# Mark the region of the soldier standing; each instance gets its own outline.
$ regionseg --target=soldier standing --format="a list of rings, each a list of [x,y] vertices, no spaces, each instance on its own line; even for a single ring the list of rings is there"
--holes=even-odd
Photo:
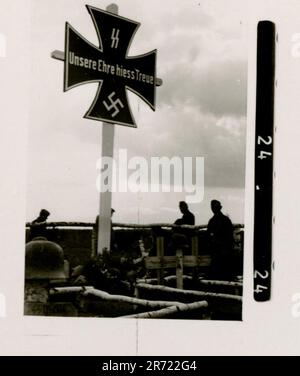
[[[234,243],[233,232],[233,226],[231,220],[221,212],[222,206],[219,200],[211,200],[211,209],[214,214],[212,218],[209,221],[207,229],[209,245],[212,258],[210,272],[210,278],[227,280],[231,280],[233,276],[233,247]]]

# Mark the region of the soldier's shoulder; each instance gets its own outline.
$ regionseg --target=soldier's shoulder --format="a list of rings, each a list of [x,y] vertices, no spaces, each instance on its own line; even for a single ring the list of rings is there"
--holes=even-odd
[[[226,222],[230,224],[232,224],[232,222],[228,215],[224,215],[223,213],[223,217]]]

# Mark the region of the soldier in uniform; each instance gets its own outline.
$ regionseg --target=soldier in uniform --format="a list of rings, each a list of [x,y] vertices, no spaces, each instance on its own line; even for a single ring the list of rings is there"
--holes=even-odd
[[[43,237],[47,238],[47,218],[49,217],[50,213],[50,212],[45,209],[42,209],[39,214],[39,215],[36,219],[31,222],[30,229],[30,233],[29,240],[31,240],[35,238],[36,237]]]
[[[195,219],[194,214],[190,212],[187,203],[184,201],[180,201],[179,204],[179,208],[182,214],[183,214],[181,218],[177,219],[174,224],[179,225],[195,225]]]
[[[174,255],[177,249],[181,249],[185,250],[185,254],[189,252],[190,244],[190,239],[189,233],[187,229],[179,228],[173,228],[172,231],[171,238],[166,250],[166,255]],[[179,201],[179,208],[182,214],[182,217],[177,219],[174,223],[176,225],[195,225],[195,217],[193,213],[189,211],[188,204],[184,201]]]
[[[224,280],[231,280],[233,277],[233,247],[234,243],[233,232],[233,226],[231,220],[221,212],[222,206],[219,200],[211,200],[211,209],[214,214],[212,218],[209,221],[207,229],[208,237],[208,242],[212,260],[210,270],[210,278]]]

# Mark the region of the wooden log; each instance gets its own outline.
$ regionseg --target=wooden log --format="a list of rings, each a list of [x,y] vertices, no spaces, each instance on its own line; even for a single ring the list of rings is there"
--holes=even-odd
[[[160,267],[154,269],[157,269],[157,276],[158,282],[159,284],[163,284],[164,270],[164,263],[163,265],[164,257],[164,238],[160,236],[158,236],[156,240],[157,250],[157,256],[159,263]]]
[[[139,299],[131,297],[120,295],[112,295],[104,291],[93,289],[88,289],[82,293],[85,296],[93,296],[99,298],[103,300],[112,301],[124,302],[136,305],[153,308],[163,308],[173,306],[180,306],[185,304],[180,302],[174,301],[154,301],[142,299]]]
[[[178,289],[170,287],[158,285],[138,284],[136,289],[142,289],[150,291],[162,292],[175,293],[179,293],[183,295],[184,296],[188,297],[215,298],[235,301],[238,302],[242,302],[242,297],[240,296],[228,294],[216,293],[207,292],[191,290],[186,290]]]
[[[170,282],[176,280],[176,275],[168,275],[170,276],[166,276],[165,279],[166,282]],[[183,275],[183,280],[188,280],[192,281],[194,278],[191,276]]]
[[[178,263],[178,259],[177,256],[166,256],[162,257],[156,256],[152,256],[154,257],[146,257],[145,259],[145,263],[146,269],[157,269],[176,268]],[[199,262],[196,256],[185,255],[182,259],[184,268],[185,267],[193,267],[198,266]]]
[[[200,255],[198,259],[198,266],[201,267],[209,267],[211,263],[211,256],[209,255]]]
[[[61,227],[72,228],[76,229],[78,227],[90,229],[91,228],[95,225],[95,223],[89,222],[47,222],[47,228],[56,228]],[[26,223],[26,227],[31,227],[31,223]]]
[[[144,284],[142,283],[148,284],[152,284],[157,285],[158,283],[157,278],[140,278],[136,280],[137,285],[138,284]],[[176,279],[176,275],[170,275],[164,277],[164,281],[167,282],[175,281]],[[194,277],[190,276],[183,275],[183,280],[193,280],[193,278]]]
[[[183,268],[184,264],[183,259],[183,253],[182,249],[177,249],[176,252],[177,265],[176,268],[176,285],[178,289],[183,289]]]
[[[133,228],[137,228],[135,229],[142,228],[167,228],[165,229],[179,228],[194,229],[196,230],[203,229],[207,228],[207,225],[199,225],[195,226],[191,225],[176,225],[168,223],[161,223],[141,224],[135,224],[117,223],[112,224],[117,227],[124,228],[124,227]]]
[[[143,318],[162,318],[180,312],[185,312],[199,309],[203,309],[208,307],[208,303],[206,301],[202,301],[200,302],[196,302],[188,304],[184,304],[180,306],[172,306],[155,311],[151,311],[132,315],[122,316],[118,318],[134,318],[138,319]]]
[[[157,278],[138,278],[136,281],[137,284],[145,283],[146,284],[157,284]],[[164,277],[165,282],[167,280],[166,278],[168,277]],[[176,276],[171,276],[174,277],[176,280]]]
[[[225,281],[204,280],[200,278],[184,275],[182,277],[183,281],[194,281],[196,284],[198,279],[199,286],[203,286],[204,291],[218,291],[223,293],[228,292],[233,295],[242,295],[243,284],[241,282]],[[136,281],[137,285],[141,284],[145,284],[158,285],[158,282],[156,278],[146,278],[144,279],[137,279]],[[164,277],[164,285],[169,282],[176,281],[176,275],[170,275]],[[140,289],[136,288],[137,293],[139,294],[139,290]]]
[[[198,225],[194,226],[190,225],[182,225],[182,226],[166,223],[155,223],[147,224],[113,223],[112,225],[113,227],[133,229],[151,229],[154,227],[159,227],[172,229],[173,228],[183,228],[199,230],[203,230],[207,228],[207,225]],[[86,227],[91,228],[96,224],[93,222],[79,222],[73,221],[75,222],[50,222],[46,225],[49,227]],[[244,224],[233,224],[234,229],[244,228]],[[30,227],[32,223],[27,222],[25,227]]]
[[[81,293],[86,291],[90,289],[94,289],[94,287],[92,286],[72,286],[68,287],[54,287],[50,289],[50,295],[60,295],[72,293]]]
[[[198,236],[193,236],[192,239],[192,255],[198,257]]]
[[[242,288],[244,283],[232,281],[208,280],[200,279],[199,277],[199,283],[205,285],[231,287],[238,287]],[[157,279],[155,278],[148,278],[142,279],[144,278],[140,278],[136,280],[137,284],[139,284],[143,283],[148,284],[157,284]],[[164,277],[164,281],[170,282],[176,280],[176,275],[170,275]],[[186,280],[193,280],[192,276],[183,275],[183,279]]]
[[[205,285],[230,287],[243,287],[243,284],[240,282],[229,281],[213,280],[207,280],[201,279],[200,278],[199,283]]]
[[[183,266],[186,267],[194,267],[198,266],[199,261],[197,257],[192,255],[184,255],[183,258]]]

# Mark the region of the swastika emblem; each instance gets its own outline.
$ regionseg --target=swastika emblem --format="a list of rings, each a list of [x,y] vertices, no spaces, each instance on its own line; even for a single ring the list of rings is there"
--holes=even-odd
[[[108,97],[111,103],[112,104],[108,105],[107,104],[104,100],[103,103],[104,105],[108,111],[112,110],[113,108],[114,112],[110,115],[113,117],[115,117],[120,111],[118,107],[119,106],[120,108],[124,108],[124,106],[120,99],[115,99],[117,100],[113,101],[113,96],[117,93],[113,92]]]
[[[128,51],[134,35],[140,24],[114,14],[86,5],[92,19],[96,30],[99,43],[98,47],[89,42],[68,23],[66,23],[65,54],[64,92],[77,86],[88,83],[98,82],[98,89],[94,101],[84,116],[85,118],[134,127],[136,126],[127,98],[127,89],[138,95],[155,111],[156,54],[156,50],[135,57],[128,56]]]

